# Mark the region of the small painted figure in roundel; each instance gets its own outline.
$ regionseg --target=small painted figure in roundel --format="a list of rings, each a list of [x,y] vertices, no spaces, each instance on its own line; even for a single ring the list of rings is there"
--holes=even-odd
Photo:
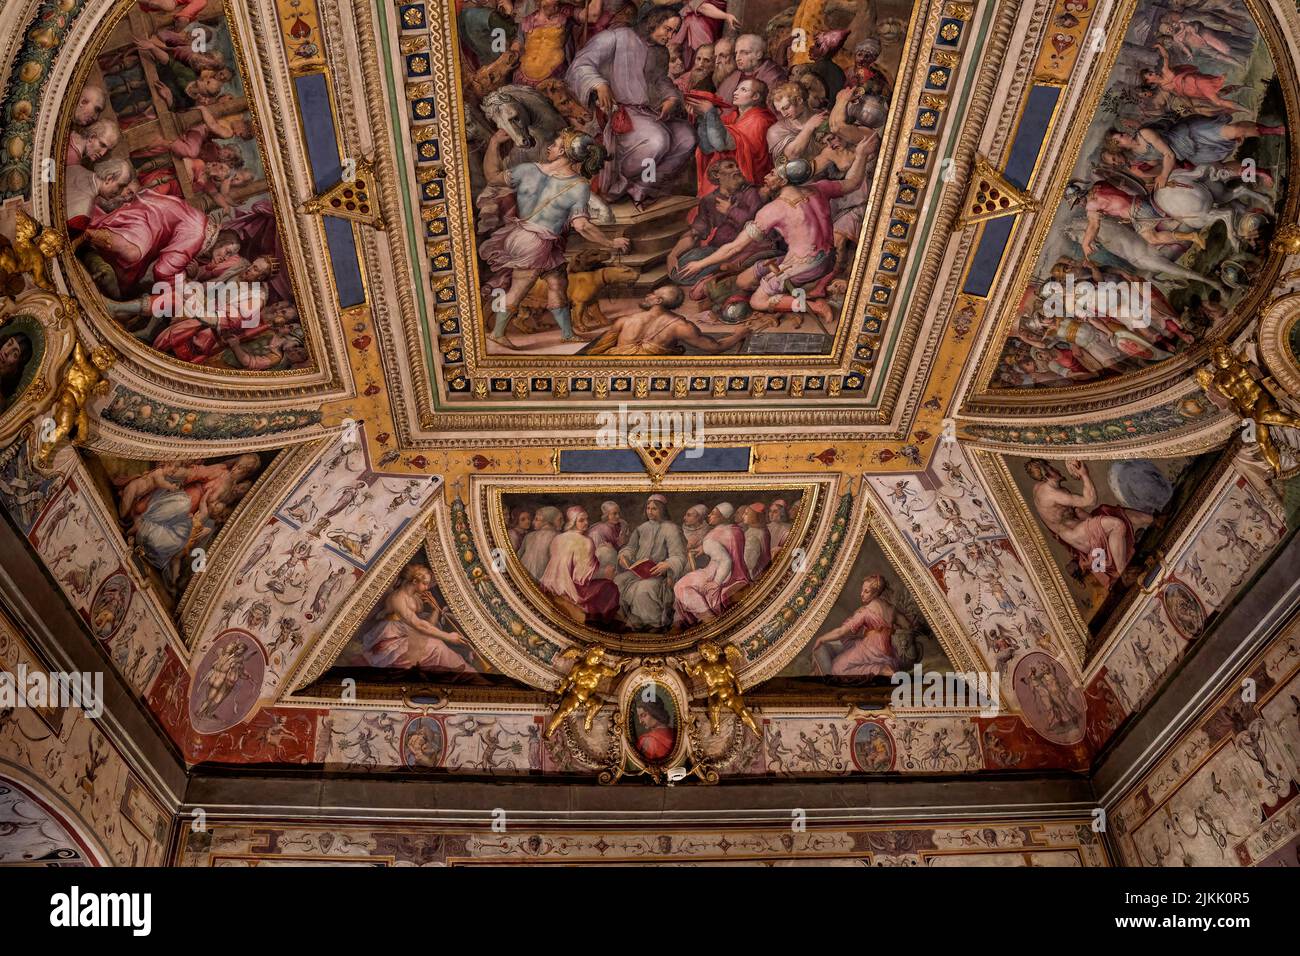
[[[131,591],[130,581],[125,574],[118,572],[107,578],[99,587],[92,602],[90,610],[90,620],[92,628],[99,639],[107,640],[113,636],[121,625],[130,603]]]
[[[1182,637],[1189,640],[1197,636],[1204,625],[1205,615],[1200,602],[1193,591],[1187,585],[1177,581],[1171,581],[1161,591],[1160,595],[1162,603],[1171,622]]]
[[[677,734],[675,709],[666,691],[657,684],[650,683],[640,690],[631,703],[628,725],[634,745],[643,758],[650,761],[661,761],[671,754],[677,742]]]
[[[408,768],[433,768],[441,765],[445,743],[445,737],[442,726],[435,717],[417,717],[409,722],[403,732],[402,749],[402,759]]]
[[[257,700],[266,666],[265,653],[251,634],[231,629],[219,635],[203,658],[197,670],[190,696],[190,709],[192,724],[199,733],[212,734],[237,724],[250,712]]]
[[[894,757],[894,745],[889,733],[882,724],[872,721],[863,721],[855,728],[852,745],[853,759],[858,768],[865,772],[885,772],[892,769]]]
[[[1049,655],[1040,651],[1033,651],[1024,655],[1015,666],[1013,683],[1017,697],[1025,718],[1031,727],[1046,739],[1061,745],[1070,745],[1080,741],[1086,732],[1086,710],[1082,692],[1072,681],[1061,663]]]

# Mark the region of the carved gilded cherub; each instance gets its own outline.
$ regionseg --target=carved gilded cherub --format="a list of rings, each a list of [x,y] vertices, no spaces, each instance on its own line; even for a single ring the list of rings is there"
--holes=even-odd
[[[75,436],[84,441],[90,433],[88,406],[92,399],[107,392],[110,383],[101,375],[115,363],[115,357],[109,348],[101,346],[88,355],[78,340],[57,388],[51,414],[54,424],[53,432],[43,436],[36,463],[43,468],[47,466],[52,453],[59,443]]]
[[[682,665],[689,676],[703,680],[708,692],[707,708],[711,727],[714,734],[719,733],[721,712],[724,707],[734,712],[749,730],[757,736],[762,737],[751,713],[744,703],[734,668],[739,666],[743,659],[739,650],[733,645],[726,645],[725,652],[712,641],[706,640],[700,643],[697,650],[701,658],[700,663],[694,665],[687,663]]]
[[[555,712],[547,726],[544,736],[550,738],[567,717],[580,707],[585,709],[584,729],[590,730],[596,714],[605,702],[604,698],[597,693],[597,688],[603,680],[616,676],[627,665],[627,659],[621,660],[617,665],[612,667],[603,663],[605,649],[598,645],[591,645],[583,651],[573,648],[567,649],[560,655],[561,659],[579,657],[557,690],[558,700]]]
[[[1212,366],[1196,369],[1196,380],[1213,401],[1213,393],[1218,393],[1238,416],[1253,422],[1255,427],[1255,439],[1263,456],[1276,474],[1282,474],[1281,458],[1270,431],[1270,426],[1300,429],[1300,417],[1284,411],[1270,393],[1256,381],[1247,364],[1226,346],[1221,344],[1213,347],[1211,351]]]
[[[19,208],[16,212],[15,237],[13,241],[0,244],[0,284],[7,290],[12,288],[14,278],[23,275],[30,275],[36,286],[47,291],[53,291],[54,287],[49,272],[48,263],[62,252],[65,244],[63,236],[52,229],[42,229],[38,221]]]

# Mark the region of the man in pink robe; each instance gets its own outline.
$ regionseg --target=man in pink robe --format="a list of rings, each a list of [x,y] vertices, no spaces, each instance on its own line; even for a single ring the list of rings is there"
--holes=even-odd
[[[765,518],[766,507],[761,501],[743,507],[737,521],[743,528],[745,539],[744,556],[751,578],[755,580],[768,568],[772,561],[770,537]]]
[[[627,542],[630,532],[629,524],[621,517],[621,508],[617,502],[610,500],[602,503],[601,509],[602,520],[591,527],[588,536],[594,545],[602,576],[612,579],[617,571],[617,553]]]
[[[523,538],[522,550],[517,552],[521,564],[534,580],[540,581],[545,572],[549,559],[551,545],[563,526],[564,517],[557,507],[547,505],[538,508],[534,513],[532,528]]]
[[[737,278],[737,289],[750,293],[749,304],[759,312],[789,312],[806,308],[828,323],[834,321],[832,306],[824,299],[826,281],[834,267],[834,237],[831,201],[857,189],[864,181],[870,146],[865,138],[855,149],[855,158],[844,179],[813,181],[814,167],[806,160],[789,161],[768,173],[765,184],[773,197],[733,240],[706,256],[680,267],[676,282],[695,282],[709,267],[741,261],[751,247],[779,235],[788,249],[780,261],[767,259],[746,268]],[[796,297],[797,290],[803,290],[804,295]]]
[[[751,582],[744,558],[745,542],[744,532],[732,522],[734,507],[725,501],[714,507],[707,518],[711,529],[702,542],[702,551],[710,560],[706,567],[683,576],[674,586],[677,615],[681,624],[687,626],[716,617],[729,605],[734,594]]]
[[[142,190],[132,199],[111,211],[94,217],[87,232],[88,239],[117,274],[120,289],[127,294],[136,287],[152,265],[154,282],[170,285],[178,275],[184,278],[186,267],[215,240],[218,230],[205,213],[180,198],[150,190]]]
[[[619,592],[613,581],[599,575],[600,567],[595,554],[595,546],[587,534],[590,518],[581,506],[572,506],[566,510],[566,528],[551,543],[549,560],[540,581],[542,589],[553,596],[566,599],[583,612],[586,620],[606,618],[612,615],[619,605]]]

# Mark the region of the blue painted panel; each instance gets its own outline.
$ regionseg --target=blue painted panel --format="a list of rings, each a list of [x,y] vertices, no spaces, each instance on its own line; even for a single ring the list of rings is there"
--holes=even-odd
[[[562,474],[635,474],[644,472],[644,465],[635,450],[623,448],[565,449],[560,452],[559,467]],[[706,448],[698,458],[687,458],[690,448],[678,455],[669,469],[670,472],[747,472],[750,464],[750,449],[746,447]]]
[[[1015,221],[1015,217],[1007,216],[987,223],[979,246],[975,254],[963,288],[964,293],[980,296],[984,296],[988,294],[1001,262],[1005,248]]]
[[[340,306],[346,308],[365,303],[365,292],[351,223],[346,220],[328,216],[322,218]]]
[[[327,84],[323,74],[312,74],[298,78],[295,82],[301,119],[305,134],[315,188],[319,193],[338,183],[342,176],[342,167]]]
[[[1057,87],[1038,85],[1032,87],[1003,172],[1008,181],[1020,188],[1026,187],[1043,143],[1061,91]]]

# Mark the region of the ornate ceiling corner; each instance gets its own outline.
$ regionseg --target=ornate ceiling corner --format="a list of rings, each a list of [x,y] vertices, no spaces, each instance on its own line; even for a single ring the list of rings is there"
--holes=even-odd
[[[938,585],[969,646],[982,647],[976,656],[1005,678],[1004,665],[1026,653],[1042,652],[1057,659],[1074,676],[1082,671],[1083,649],[1075,634],[1054,632],[1045,623],[1053,592],[1043,593],[1027,565],[1036,555],[1022,553],[1026,543],[1014,537],[1001,510],[973,459],[977,451],[965,449],[959,441],[939,441],[935,455],[923,471],[903,476],[869,474],[867,482],[880,510]],[[1069,621],[1065,607],[1053,609],[1059,621]]]
[[[224,588],[228,578],[248,556],[243,546],[269,521],[276,506],[295,482],[302,477],[328,444],[326,438],[301,443],[285,450],[259,477],[212,543],[203,575],[195,576],[177,606],[178,629],[190,644],[205,630],[209,618],[220,609],[213,607],[213,599]]]
[[[85,311],[83,332],[92,344],[109,344],[124,357],[118,380],[141,388],[162,387],[173,401],[182,393],[200,409],[215,410],[227,399],[282,409],[284,399],[343,395],[346,385],[333,358],[340,350],[332,315],[328,257],[305,217],[281,215],[272,207],[292,196],[303,144],[294,124],[277,128],[267,118],[294,113],[292,88],[263,66],[278,59],[273,39],[255,23],[262,11],[228,11],[204,29],[216,56],[229,56],[244,95],[245,112],[216,119],[221,133],[228,119],[237,138],[257,145],[244,159],[265,175],[266,209],[277,225],[276,251],[259,260],[272,264],[270,286],[283,283],[303,332],[291,370],[254,370],[262,358],[233,356],[222,370],[207,367],[188,353],[194,342],[176,344],[185,353],[166,354],[136,338],[115,317],[143,308],[135,321],[145,322],[150,308],[183,309],[193,297],[186,278],[168,294],[159,294],[158,282],[147,300],[134,299],[130,290],[116,291],[115,316],[109,316],[107,292],[90,275],[79,260],[90,246],[83,226],[67,202],[81,203],[81,180],[53,174],[30,184],[32,212],[40,221],[69,221],[75,236],[67,244],[59,265],[62,286],[75,295]],[[121,1],[91,15],[67,19],[55,45],[57,83],[45,85],[39,105],[26,101],[41,119],[28,146],[37,154],[60,157],[79,145],[84,128],[75,124],[65,89],[104,88],[98,64],[108,45],[131,45],[127,22],[146,36],[150,27],[133,3]],[[146,150],[146,133],[159,122],[146,109],[140,122],[133,113],[117,114],[105,94],[101,121],[111,125],[113,135]],[[146,74],[168,60],[160,45],[157,54],[133,49],[121,55],[135,57]],[[188,169],[171,174],[182,190],[191,188]],[[171,116],[172,100],[160,99],[151,109]],[[278,362],[288,362],[286,346],[278,346]],[[243,225],[226,223],[223,228],[242,229]],[[177,291],[181,301],[169,306]],[[224,187],[213,186],[214,196]]]
[[[1015,329],[1022,296],[1032,294],[1031,273],[1063,213],[1035,218],[1017,268],[1009,271],[1008,299],[999,308],[997,322],[986,340],[964,409],[969,415],[994,416],[1003,412],[1048,423],[1063,414],[1107,413],[1119,418],[1127,409],[1163,393],[1168,398],[1176,382],[1203,360],[1211,341],[1234,335],[1268,294],[1283,258],[1276,250],[1260,249],[1247,281],[1235,272],[1218,287],[1232,292],[1231,316],[1214,322],[1214,329],[1192,347],[1174,347],[1175,357],[1154,360],[1141,370],[1079,384],[1059,384],[1013,387],[994,381],[1005,342]],[[1298,114],[1289,22],[1279,24],[1272,6],[1253,2],[1247,4],[1277,78],[1276,95],[1283,107],[1275,121],[1289,130]],[[1120,53],[1135,48],[1130,44],[1109,44],[1088,63],[1087,92],[1077,113],[1089,117],[1108,102],[1119,102],[1107,89],[1113,82],[1121,87],[1131,83],[1131,67]],[[1055,144],[1055,170],[1042,191],[1044,210],[1058,210],[1068,181],[1082,161],[1084,144],[1096,138],[1085,124],[1074,124]],[[1158,12],[1159,0],[1121,3],[1111,11],[1107,32],[1137,30]],[[1287,134],[1276,179],[1290,181],[1297,167],[1297,137]],[[1287,188],[1268,218],[1284,223],[1294,221],[1298,198],[1294,189]],[[1258,223],[1243,221],[1242,230],[1254,230]],[[1113,72],[1124,67],[1117,80]],[[1275,120],[1260,118],[1261,125]],[[1137,272],[1150,275],[1148,268]]]
[[[1074,599],[1070,594],[1027,503],[1016,488],[1003,457],[974,449],[972,456],[973,465],[982,476],[1000,514],[1004,517],[1013,540],[1020,543],[1024,565],[1039,593],[1046,598],[1047,608],[1053,632],[1062,635],[1080,673],[1086,668],[1089,632]]]

